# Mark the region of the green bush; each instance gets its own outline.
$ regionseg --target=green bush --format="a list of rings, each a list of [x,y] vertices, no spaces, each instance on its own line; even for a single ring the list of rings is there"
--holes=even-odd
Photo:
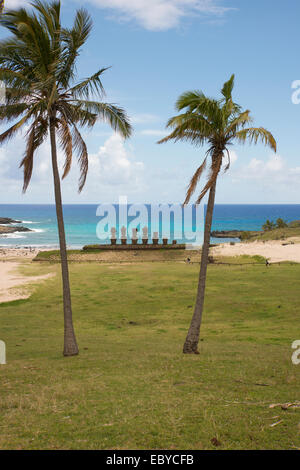
[[[251,237],[251,233],[248,231],[244,232],[242,232],[240,238],[242,241],[247,240],[249,240]]]

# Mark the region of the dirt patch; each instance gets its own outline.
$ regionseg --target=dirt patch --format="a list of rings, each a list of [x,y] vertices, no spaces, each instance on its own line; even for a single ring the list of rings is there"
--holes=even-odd
[[[18,268],[20,267],[21,263],[8,261],[10,262],[0,262],[0,302],[6,302],[15,300],[28,298],[32,292],[27,288],[26,289],[26,284],[33,283],[41,281],[48,279],[55,275],[51,273],[39,276],[24,276],[18,272]]]

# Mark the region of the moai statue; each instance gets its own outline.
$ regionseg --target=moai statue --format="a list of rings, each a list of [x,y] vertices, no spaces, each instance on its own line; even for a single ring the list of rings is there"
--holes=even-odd
[[[137,228],[133,228],[132,231],[132,244],[136,245],[138,240],[138,237],[137,232],[138,232]]]
[[[116,229],[117,228],[113,227],[111,229],[111,245],[116,245],[117,236],[116,235]]]
[[[153,232],[153,237],[152,239],[153,245],[157,245],[159,240],[158,232]]]
[[[127,230],[125,226],[122,226],[121,231],[121,243],[124,245],[126,245],[127,241]]]
[[[4,341],[0,340],[0,365],[2,364],[6,364],[6,346]]]
[[[148,242],[148,227],[144,226],[146,227],[143,227],[142,232],[143,232],[142,237],[142,241],[145,246]]]

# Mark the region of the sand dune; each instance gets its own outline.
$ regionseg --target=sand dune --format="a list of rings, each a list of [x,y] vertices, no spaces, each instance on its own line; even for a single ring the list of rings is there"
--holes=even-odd
[[[249,243],[236,243],[235,245],[231,245],[228,243],[215,247],[211,250],[211,254],[215,256],[231,256],[248,255],[252,256],[256,255],[260,255],[272,262],[292,261],[300,263],[300,238],[290,238],[292,239],[261,242],[257,241]]]

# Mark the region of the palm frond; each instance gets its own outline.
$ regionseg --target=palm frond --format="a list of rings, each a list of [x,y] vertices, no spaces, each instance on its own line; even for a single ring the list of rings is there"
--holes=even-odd
[[[132,132],[132,127],[129,119],[124,109],[112,104],[100,102],[90,101],[77,100],[73,103],[79,105],[84,109],[88,111],[88,112],[96,114],[100,119],[109,124],[112,129],[116,132],[120,133],[121,136],[125,138],[129,138]]]
[[[23,167],[23,193],[25,193],[31,180],[33,168],[33,164],[34,154],[38,147],[42,144],[45,139],[47,135],[47,131],[48,127],[47,123],[42,117],[38,117],[33,123],[30,127],[27,133],[27,138],[26,149],[25,154],[21,162],[19,168]]]
[[[64,118],[60,118],[58,122],[58,133],[60,141],[60,144],[65,154],[64,170],[63,173],[62,179],[64,179],[68,174],[70,170],[72,162],[73,146],[72,135],[69,128],[68,124]]]
[[[191,197],[195,191],[200,178],[204,171],[206,167],[206,163],[207,159],[206,157],[200,166],[196,171],[193,176],[188,187],[186,197],[184,203],[184,205],[188,204],[190,200]]]
[[[243,129],[239,131],[235,134],[235,138],[241,143],[243,144],[247,142],[257,144],[260,140],[263,144],[272,148],[276,153],[277,147],[276,141],[271,132],[261,127],[258,128],[251,128]]]
[[[101,69],[90,77],[84,80],[72,87],[69,91],[75,98],[84,98],[88,100],[92,94],[96,94],[98,96],[103,96],[104,92],[104,88],[101,81],[100,77],[105,71],[109,69],[109,67]]]
[[[188,108],[191,112],[195,110],[199,104],[199,102],[204,102],[208,100],[208,99],[204,94],[202,91],[195,90],[193,91],[187,91],[181,94],[177,100],[175,106],[175,107],[178,111],[182,111],[183,109]]]
[[[0,105],[0,120],[3,122],[9,122],[19,117],[28,110],[28,105],[25,103],[16,103],[18,104],[4,105]]]
[[[72,132],[74,149],[77,154],[80,170],[80,175],[78,188],[78,192],[81,192],[85,184],[87,176],[88,168],[88,156],[87,147],[81,135],[76,126],[73,124]]]
[[[34,145],[35,127],[34,124],[31,128],[27,142],[26,148],[25,155],[20,164],[20,168],[23,167],[24,180],[23,183],[23,193],[25,193],[30,182],[32,174],[33,167]]]
[[[207,97],[200,91],[189,91],[182,94],[178,99],[176,103],[176,110],[180,111],[186,108],[187,112],[194,113],[201,116],[205,118],[210,122],[217,123],[215,122],[221,123],[222,119],[222,110],[220,105],[220,101]]]
[[[175,141],[183,140],[191,142],[196,145],[202,145],[206,139],[212,138],[214,134],[214,128],[207,119],[202,116],[195,113],[186,113],[171,118],[168,122],[166,127],[171,127],[175,128],[174,131],[164,138],[157,142],[160,144],[173,140]]]
[[[92,26],[92,21],[90,16],[84,8],[77,11],[72,29],[64,28],[61,30],[62,50],[62,59],[57,70],[57,74],[58,82],[67,87],[70,81],[74,79],[74,75],[76,59],[79,54],[79,50],[86,41],[90,33]]]
[[[29,118],[28,115],[26,115],[19,121],[12,126],[0,135],[0,144],[1,144],[11,139],[26,122]]]
[[[250,117],[250,112],[251,111],[247,110],[246,111],[239,113],[236,117],[235,113],[232,118],[232,119],[229,120],[228,126],[226,129],[225,133],[228,135],[232,134],[234,135],[239,129],[243,128],[247,124],[251,123],[253,120],[251,116]]]
[[[233,91],[235,75],[233,74],[227,82],[225,82],[221,91],[221,92],[225,99],[227,101],[231,100],[232,96],[232,91]]]
[[[84,108],[84,106],[75,101],[78,104],[73,104],[64,100],[60,100],[57,104],[57,108],[58,112],[62,114],[67,120],[70,124],[73,122],[82,126],[93,127],[97,120],[97,113],[92,113]]]
[[[223,153],[220,153],[220,154],[214,157],[213,155],[212,160],[212,161],[209,178],[206,184],[202,190],[196,202],[197,206],[200,203],[206,194],[216,182],[219,173],[221,168],[223,156]]]

